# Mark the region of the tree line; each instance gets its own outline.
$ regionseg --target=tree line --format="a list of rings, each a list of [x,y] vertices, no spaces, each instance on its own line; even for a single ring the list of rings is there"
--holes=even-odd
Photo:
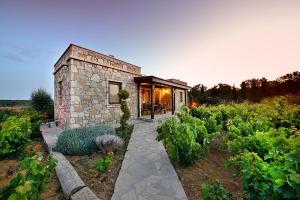
[[[258,102],[265,98],[270,97],[292,94],[300,95],[300,71],[294,71],[296,72],[286,74],[280,77],[275,80],[268,80],[264,77],[259,79],[254,78],[246,80],[241,82],[240,87],[231,86],[227,84],[221,83],[209,88],[202,84],[195,85],[189,92],[189,97],[191,101],[200,104],[209,104],[213,105],[222,103],[237,102],[241,102],[245,100],[252,102]]]

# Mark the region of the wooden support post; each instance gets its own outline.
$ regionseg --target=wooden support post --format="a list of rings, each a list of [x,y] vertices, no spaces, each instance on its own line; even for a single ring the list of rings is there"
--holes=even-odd
[[[174,115],[175,109],[175,94],[173,86],[172,88],[172,115]]]
[[[141,109],[140,106],[141,108],[140,103],[140,91],[141,93],[140,88],[140,83],[138,83],[137,88],[138,93],[137,94],[137,102],[138,116],[139,118],[141,115]]]
[[[187,106],[187,90],[183,90],[185,91],[185,106]]]
[[[154,94],[155,86],[153,82],[151,82],[151,88],[150,92],[151,102],[151,119],[154,119],[154,97],[155,99]]]

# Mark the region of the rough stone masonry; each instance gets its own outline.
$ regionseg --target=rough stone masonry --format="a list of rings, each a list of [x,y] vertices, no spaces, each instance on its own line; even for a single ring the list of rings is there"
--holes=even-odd
[[[109,104],[108,99],[109,92],[108,89],[108,85],[109,81],[121,82],[122,88],[128,90],[130,93],[130,97],[128,101],[132,117],[137,116],[137,86],[134,81],[134,77],[141,76],[141,71],[140,67],[133,65],[117,59],[111,56],[107,56],[78,46],[71,44],[60,58],[55,65],[54,77],[55,87],[55,118],[59,120],[62,126],[66,128],[72,128],[90,125],[103,124],[113,124],[118,122],[122,113],[120,109],[120,104]]]

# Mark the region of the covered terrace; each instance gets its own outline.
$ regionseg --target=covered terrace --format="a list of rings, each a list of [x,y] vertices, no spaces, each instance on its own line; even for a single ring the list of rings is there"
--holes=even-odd
[[[181,105],[187,105],[188,101],[187,92],[191,87],[187,86],[187,83],[174,79],[170,79],[166,80],[153,76],[143,76],[139,77],[135,77],[134,80],[137,84],[138,88],[138,117],[145,116],[149,116],[153,120],[155,115],[160,115],[168,113],[172,113],[172,115],[178,110]]]

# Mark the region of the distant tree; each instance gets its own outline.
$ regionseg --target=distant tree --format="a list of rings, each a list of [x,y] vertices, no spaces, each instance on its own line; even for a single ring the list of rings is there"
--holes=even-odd
[[[207,104],[214,105],[221,103],[221,98],[219,97],[219,93],[218,86],[215,86],[207,90],[203,96],[203,103]]]
[[[217,87],[218,93],[218,97],[222,99],[222,101],[227,102],[233,101],[233,95],[232,97],[233,89],[230,85],[226,84],[218,84]]]
[[[236,87],[234,86],[236,85],[233,85],[232,90],[232,99],[235,103],[238,99],[238,96]]]
[[[240,84],[241,90],[240,94],[241,93],[240,97],[241,95],[242,100],[245,100],[247,97],[247,89],[246,82],[244,81]]]
[[[202,84],[198,84],[191,88],[191,90],[189,92],[189,96],[191,100],[191,101],[196,102],[201,104],[205,102],[205,98],[204,96],[207,89],[207,87]]]
[[[260,79],[260,83],[261,87],[260,87],[261,89],[260,94],[261,92],[260,97],[262,98],[270,96],[269,88],[269,84],[266,78],[264,78],[264,77]]]
[[[251,79],[250,81],[251,87],[249,92],[250,92],[248,99],[253,102],[258,102],[260,100],[258,88],[259,88],[259,84],[257,83],[259,83],[258,79]]]
[[[279,82],[280,86],[280,92],[285,94],[292,93],[298,93],[300,89],[300,72],[296,71],[296,72],[286,74],[286,75],[280,77],[275,81]]]
[[[296,72],[286,74],[272,81],[268,81],[265,77],[258,79],[249,79],[241,82],[240,89],[226,84],[220,83],[208,89],[207,87],[201,84],[196,85],[191,89],[189,94],[192,101],[195,101],[201,104],[215,104],[224,103],[232,101],[249,100],[247,101],[258,102],[264,98],[269,97],[281,95],[292,94],[296,94],[300,95],[300,71],[294,71]]]
[[[33,108],[38,111],[48,116],[49,119],[53,119],[54,113],[54,103],[52,99],[50,94],[45,90],[41,88],[40,89],[34,90],[31,95],[31,103]]]

